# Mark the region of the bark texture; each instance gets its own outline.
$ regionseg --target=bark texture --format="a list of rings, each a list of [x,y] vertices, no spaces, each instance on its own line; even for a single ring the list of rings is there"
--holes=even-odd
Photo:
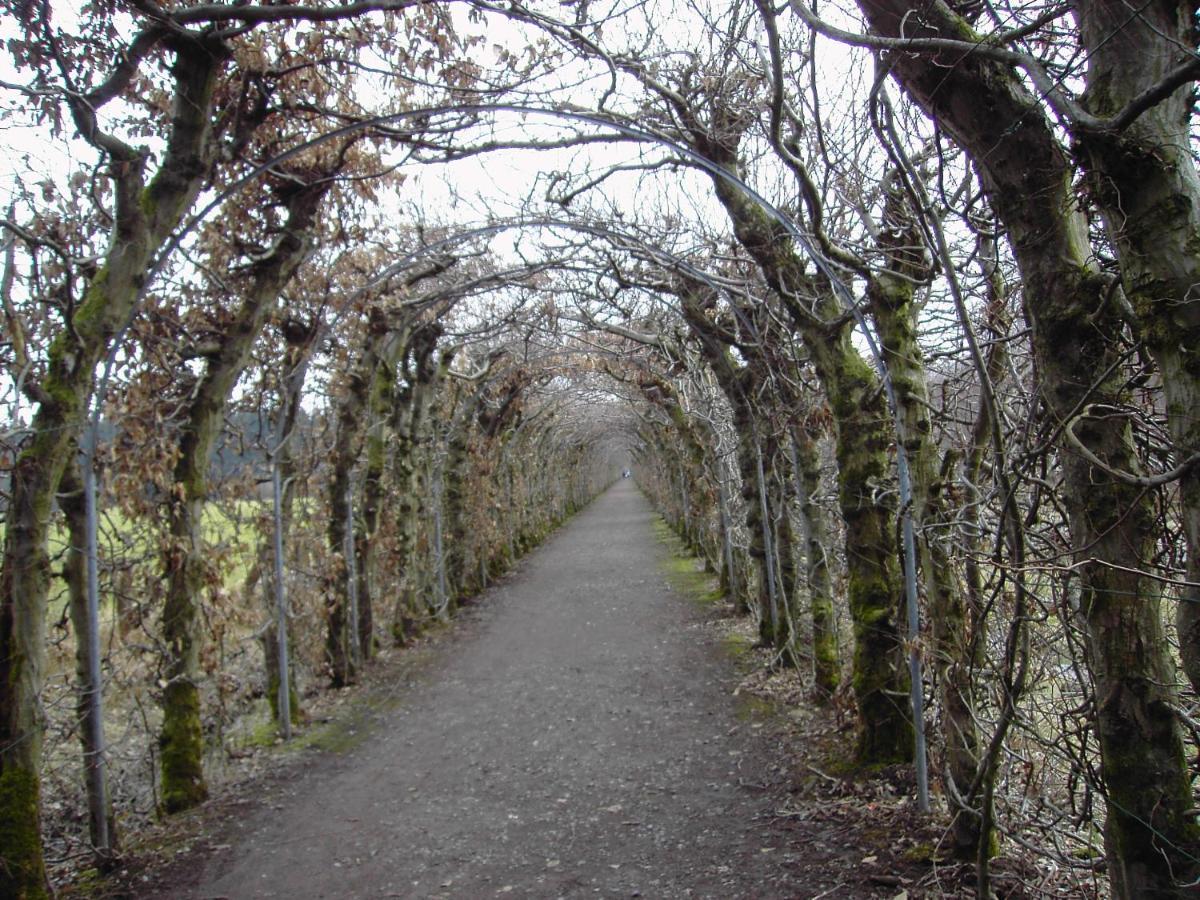
[[[980,745],[973,700],[971,645],[962,583],[951,559],[945,495],[940,486],[945,479],[932,426],[925,364],[918,337],[917,286],[927,279],[931,271],[923,235],[908,197],[895,174],[885,180],[884,216],[876,242],[885,259],[884,266],[867,280],[867,304],[874,323],[895,399],[897,419],[911,474],[912,514],[916,528],[919,574],[924,587],[933,641],[933,665],[940,694],[941,726],[944,751],[943,780],[952,817],[950,850],[959,859],[976,860],[981,844],[992,845],[992,835],[984,832],[977,779]]]
[[[325,582],[327,626],[326,635],[326,658],[332,683],[336,688],[352,683],[358,676],[359,657],[355,645],[362,640],[359,623],[353,620],[350,599],[351,564],[349,553],[358,553],[359,543],[355,538],[356,524],[352,524],[353,511],[350,490],[353,471],[363,448],[372,410],[371,394],[381,367],[385,368],[390,349],[402,341],[385,310],[373,306],[369,315],[361,351],[346,381],[337,416],[337,428],[329,487],[329,519],[326,530],[329,551],[332,557],[340,562],[336,570],[326,575]]]
[[[1178,480],[1188,568],[1177,615],[1184,669],[1194,689],[1200,689],[1200,462],[1200,295],[1200,182],[1190,147],[1189,128],[1194,92],[1190,85],[1178,89],[1119,132],[1076,130],[1076,140],[1091,195],[1103,214],[1108,237],[1118,252],[1123,286],[1136,320],[1136,330],[1159,367],[1174,453],[1171,464],[1185,467]],[[1119,112],[1143,92],[1159,82],[1196,47],[1195,10],[1189,3],[1151,3],[1132,17],[1126,6],[1107,0],[1094,0],[1080,6],[1081,35],[1088,61],[1085,103],[1092,114],[1106,118]]]
[[[805,427],[799,426],[793,430],[794,461],[802,532],[801,538],[805,547],[806,572],[811,619],[814,684],[818,700],[829,702],[839,685],[841,676],[832,578],[829,563],[832,530],[828,514],[817,498],[821,489],[821,459],[817,444]]]
[[[191,41],[181,37],[173,47],[175,57],[171,72],[174,94],[171,130],[158,171],[147,183],[146,157],[126,147],[112,147],[108,165],[114,195],[112,239],[104,259],[67,327],[55,338],[47,352],[47,368],[28,439],[14,464],[0,579],[0,824],[5,866],[0,867],[0,895],[38,898],[46,892],[39,826],[40,808],[39,775],[43,726],[38,708],[44,662],[45,609],[49,581],[48,532],[54,497],[73,449],[73,440],[84,424],[95,370],[134,309],[153,254],[163,245],[195,198],[208,167],[210,120],[213,88],[225,51],[216,41]],[[95,131],[94,117],[82,123]]]
[[[329,181],[319,178],[315,183],[287,189],[288,218],[271,254],[253,267],[244,297],[222,337],[220,348],[207,359],[204,372],[192,395],[178,445],[179,454],[173,474],[176,489],[168,513],[170,541],[163,563],[167,590],[161,626],[167,655],[164,672],[167,682],[162,699],[163,722],[160,737],[163,807],[168,813],[188,809],[208,797],[203,771],[198,628],[202,598],[209,585],[208,566],[201,528],[204,508],[208,497],[211,454],[222,427],[229,395],[245,367],[253,344],[277,304],[281,291],[305,259],[310,249],[309,231]]]
[[[412,636],[429,613],[428,605],[420,598],[417,582],[416,548],[421,517],[425,510],[423,499],[425,495],[424,463],[432,445],[431,413],[435,393],[448,368],[449,358],[441,359],[436,352],[437,342],[443,332],[437,324],[425,324],[414,332],[404,361],[406,385],[398,392],[396,406],[393,412],[393,476],[399,496],[396,513],[397,553],[405,568],[402,589],[398,592],[392,616],[392,637],[397,644],[403,644]]]
[[[852,683],[860,718],[857,759],[866,766],[912,759],[912,718],[907,702],[908,680],[899,625],[902,593],[895,528],[896,514],[893,493],[884,489],[891,475],[888,449],[892,439],[892,427],[877,376],[851,342],[852,326],[827,288],[809,277],[784,226],[771,220],[761,206],[731,181],[712,176],[717,195],[728,214],[739,242],[758,264],[768,283],[785,303],[829,401],[835,425],[840,510],[845,521],[848,597],[854,632]],[[729,147],[709,147],[710,159],[736,172],[736,156]]]
[[[1068,441],[1061,448],[1066,503],[1090,646],[1089,661],[1096,684],[1096,727],[1109,806],[1105,837],[1114,891],[1120,897],[1171,896],[1195,876],[1196,823],[1188,814],[1191,794],[1180,732],[1172,710],[1176,700],[1160,610],[1160,586],[1136,570],[1138,562],[1150,559],[1153,514],[1146,491],[1111,474],[1138,471],[1129,425],[1119,411],[1127,407],[1120,351],[1124,318],[1092,261],[1085,222],[1072,187],[1073,166],[1058,143],[1038,99],[1009,66],[981,57],[947,53],[944,58],[898,53],[889,60],[895,76],[914,99],[973,157],[993,207],[1006,228],[1022,275],[1042,398],[1059,427],[1070,427],[1086,455]],[[968,24],[941,2],[920,6],[901,0],[860,0],[859,6],[878,34],[978,39]]]

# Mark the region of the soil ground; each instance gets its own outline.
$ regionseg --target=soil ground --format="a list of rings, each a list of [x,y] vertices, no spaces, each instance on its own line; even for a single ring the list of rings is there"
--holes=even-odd
[[[156,865],[128,867],[124,884],[107,895],[165,898],[447,898],[526,897],[897,898],[930,868],[907,872],[863,843],[864,822],[870,823],[869,800],[811,765],[800,790],[796,762],[780,745],[781,718],[738,695],[739,673],[706,609],[673,589],[665,566],[669,550],[653,533],[654,514],[630,481],[621,480],[465,611],[461,624],[415,667],[401,668],[378,701],[344,727],[344,746],[309,752],[281,773],[217,800],[162,840],[183,843],[158,853]],[[875,844],[901,849],[909,817],[895,803],[902,790],[882,804]],[[827,729],[827,740],[843,741],[848,756],[852,734]]]

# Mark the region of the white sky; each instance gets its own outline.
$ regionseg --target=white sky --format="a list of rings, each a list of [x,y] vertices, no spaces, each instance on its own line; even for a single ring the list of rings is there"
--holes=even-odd
[[[418,206],[429,225],[474,225],[518,214],[526,197],[542,205],[548,181],[541,174],[555,169],[577,172],[666,155],[660,147],[612,142],[556,151],[503,151],[447,164],[408,167],[408,179],[392,201],[384,202],[382,214],[410,222],[412,206]],[[618,210],[628,222],[661,215],[665,210],[702,230],[728,231],[726,220],[706,178],[691,170],[650,174],[634,172],[620,174],[575,202],[577,208],[594,201]],[[22,181],[27,189],[46,179],[62,185],[69,174],[96,159],[93,151],[81,142],[54,139],[46,128],[23,127],[18,112],[0,125],[0,202],[17,192]],[[826,96],[824,113],[836,133],[836,121],[850,105],[838,102],[838,90],[859,91],[864,76],[862,55],[820,40],[820,71]],[[608,84],[607,74],[576,61],[562,66],[543,82],[532,103],[567,102],[588,109]],[[706,33],[696,18],[689,24],[684,17],[711,13],[696,6],[664,0],[643,10],[679,48],[686,49],[691,38]],[[564,133],[564,126],[550,118],[501,113],[490,119],[497,138],[518,139]],[[486,24],[486,43],[472,52],[482,59],[493,60],[498,47],[521,48],[533,31],[493,15]],[[511,258],[521,235],[509,232],[492,239],[493,252]],[[636,29],[622,33],[611,29],[603,38],[617,48],[638,43]],[[0,80],[20,82],[23,74],[12,70],[6,54],[0,56]],[[21,103],[11,91],[0,90],[0,97],[10,108]],[[466,23],[464,6],[454,12],[463,30],[480,28]],[[13,23],[0,21],[0,40],[13,35]],[[116,103],[107,115],[110,120],[121,113]]]

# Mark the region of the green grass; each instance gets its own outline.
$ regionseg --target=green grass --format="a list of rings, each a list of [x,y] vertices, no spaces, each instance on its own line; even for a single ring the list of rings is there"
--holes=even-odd
[[[267,504],[257,500],[243,500],[230,503],[207,504],[203,512],[201,532],[206,552],[219,555],[224,588],[231,590],[243,583],[253,565],[259,534],[257,524],[267,510]],[[162,569],[161,555],[157,550],[151,523],[131,518],[118,508],[101,509],[99,520],[98,547],[102,567],[108,561],[129,562],[157,573]],[[52,525],[48,539],[48,548],[51,564],[51,578],[47,611],[47,622],[57,622],[65,616],[68,599],[66,582],[62,577],[62,569],[69,543],[67,530],[59,517]],[[112,615],[112,599],[106,594],[102,599],[103,614]],[[0,541],[4,535],[4,525],[0,522]]]
[[[730,632],[724,636],[723,641],[726,652],[732,657],[739,660],[745,659],[751,652],[755,645],[755,640],[749,635],[737,632]]]
[[[662,518],[658,516],[653,523],[653,529],[658,540],[665,545],[670,552],[669,556],[662,562],[662,567],[671,585],[677,592],[702,605],[709,606],[721,602],[723,596],[713,576],[704,571],[700,560],[690,554],[681,541]]]

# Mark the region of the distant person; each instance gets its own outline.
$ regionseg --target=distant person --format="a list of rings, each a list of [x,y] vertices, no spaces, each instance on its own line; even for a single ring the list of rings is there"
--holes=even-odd
[[[624,469],[622,474],[622,478],[629,478],[631,474],[630,470],[626,469]]]

